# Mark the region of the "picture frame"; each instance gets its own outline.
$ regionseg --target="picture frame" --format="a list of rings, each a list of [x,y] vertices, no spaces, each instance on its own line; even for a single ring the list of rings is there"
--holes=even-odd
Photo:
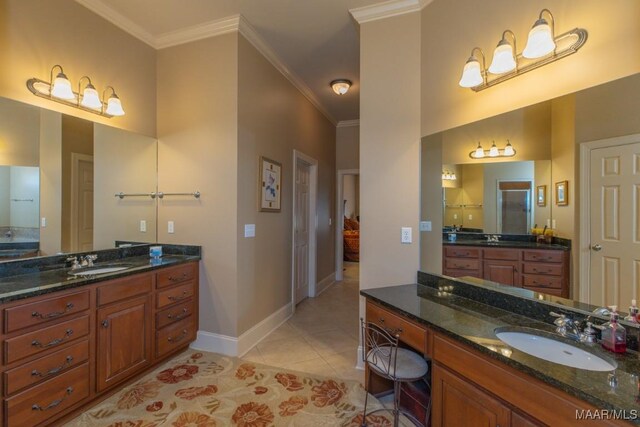
[[[259,212],[281,212],[282,166],[279,162],[260,155],[259,162],[259,192]]]
[[[567,206],[569,203],[569,193],[568,180],[557,182],[555,184],[555,197],[556,205],[561,206]]]
[[[545,207],[547,203],[547,195],[546,197],[547,190],[547,186],[545,185],[541,185],[536,187],[536,202],[538,207]]]

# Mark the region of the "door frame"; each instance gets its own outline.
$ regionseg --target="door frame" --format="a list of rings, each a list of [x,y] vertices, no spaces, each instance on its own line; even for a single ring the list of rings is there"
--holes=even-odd
[[[79,181],[79,162],[84,161],[94,163],[94,156],[75,152],[71,152],[71,176],[70,185],[71,189],[70,194],[70,245],[71,252],[75,252],[80,251],[77,244],[78,236],[78,230],[77,226],[78,218],[77,206],[78,204],[77,193]]]
[[[586,142],[580,144],[580,168],[579,219],[580,228],[579,233],[579,254],[578,261],[579,265],[577,269],[578,273],[579,291],[578,300],[585,302],[590,301],[590,266],[591,244],[590,182],[591,166],[591,151],[596,149],[627,145],[640,142],[640,134],[629,135]]]
[[[298,162],[304,162],[310,166],[310,173],[309,222],[308,226],[309,234],[309,260],[308,271],[309,297],[316,297],[317,241],[317,194],[318,172],[318,161],[315,159],[299,151],[294,149],[293,154],[292,183],[292,224],[291,239],[292,243],[291,254],[291,288],[292,292],[291,296],[292,312],[294,314],[296,305],[295,284],[295,225],[296,209],[296,173]]]
[[[336,199],[335,244],[335,266],[336,264],[335,280],[339,281],[343,280],[343,253],[344,249],[343,242],[344,213],[343,198],[343,191],[344,175],[360,175],[359,169],[341,169],[337,171],[336,184]]]

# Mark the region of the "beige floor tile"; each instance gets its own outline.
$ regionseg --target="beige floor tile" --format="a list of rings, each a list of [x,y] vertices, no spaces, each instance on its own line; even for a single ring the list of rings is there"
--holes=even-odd
[[[355,352],[358,346],[358,341],[345,332],[339,329],[337,329],[310,335],[305,335],[304,339],[323,357],[338,353],[349,351]]]
[[[352,369],[335,370],[337,378],[345,380],[351,380],[358,381],[362,384],[364,384],[364,379],[365,371],[356,369],[354,368],[350,368]]]
[[[324,360],[337,371],[352,369],[355,369],[357,362],[357,348],[342,352],[323,356]]]
[[[321,358],[290,364],[285,368],[297,371],[304,372],[312,374],[325,376],[332,377],[336,377],[336,372],[325,360]]]
[[[242,358],[244,360],[251,362],[260,363],[265,364],[264,360],[257,347],[254,347],[245,354]]]
[[[319,353],[309,344],[303,339],[299,337],[288,338],[259,343],[257,347],[266,364],[276,366],[281,366],[282,361],[289,363],[296,363],[321,357]]]
[[[261,343],[264,343],[276,340],[285,339],[292,339],[298,337],[301,335],[299,331],[291,326],[289,323],[285,322],[278,328],[271,333],[262,340]]]

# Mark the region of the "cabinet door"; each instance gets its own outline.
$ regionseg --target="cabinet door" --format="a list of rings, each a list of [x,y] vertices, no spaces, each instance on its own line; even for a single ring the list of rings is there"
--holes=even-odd
[[[97,383],[98,391],[102,391],[140,371],[150,364],[151,356],[151,303],[149,297],[140,297],[115,304],[98,310],[97,321],[98,340],[97,347]]]
[[[483,278],[495,282],[506,285],[520,287],[519,261],[484,260]]]
[[[434,364],[432,375],[432,396],[433,400],[432,419],[433,427],[510,427],[510,410],[500,402],[465,380]]]

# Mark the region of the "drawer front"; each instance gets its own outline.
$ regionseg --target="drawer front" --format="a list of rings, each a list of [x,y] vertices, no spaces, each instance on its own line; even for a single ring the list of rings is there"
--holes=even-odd
[[[89,396],[89,364],[84,364],[55,378],[45,382],[7,400],[5,404],[7,424],[12,427],[31,427],[43,423],[52,424],[53,420],[64,411]]]
[[[100,306],[121,300],[128,299],[135,296],[147,294],[152,291],[153,276],[149,273],[140,275],[110,281],[97,288],[98,296],[98,305]]]
[[[89,309],[89,290],[78,292],[29,304],[22,305],[6,309],[5,312],[5,333],[9,333],[35,325],[41,324],[55,319],[71,315]]]
[[[479,271],[477,270],[465,270],[449,269],[445,269],[443,273],[444,275],[452,277],[462,277],[466,276],[471,277],[482,278]]]
[[[157,294],[156,308],[160,308],[184,301],[192,297],[194,293],[195,284],[192,282],[187,284],[168,289]]]
[[[562,289],[563,281],[562,277],[539,275],[523,275],[523,286],[528,287],[553,288],[558,289]]]
[[[545,294],[562,297],[562,289],[552,288],[543,287],[527,286],[523,285],[523,288],[532,291]]]
[[[461,247],[445,246],[444,251],[445,257],[473,258],[479,258],[480,254],[480,248],[465,247]]]
[[[512,249],[496,249],[493,248],[489,249],[483,249],[483,259],[501,260],[505,260],[516,261],[520,259],[520,251]]]
[[[196,336],[196,328],[193,319],[193,315],[175,324],[156,332],[156,356],[161,357],[179,348],[187,345],[194,340]]]
[[[4,346],[5,356],[5,363],[11,363],[17,360],[31,356],[60,346],[88,335],[89,331],[89,316],[87,315],[58,324],[53,326],[5,340]]]
[[[176,322],[186,318],[194,313],[194,303],[193,299],[175,306],[170,307],[156,314],[156,329],[160,329],[168,325]]]
[[[480,270],[480,261],[476,259],[464,259],[447,258],[445,261],[445,269],[470,270]]]
[[[89,357],[89,341],[84,340],[67,348],[23,365],[4,373],[4,382],[7,395],[11,395],[18,391],[44,380],[50,379],[66,371],[87,361]]]
[[[548,275],[561,276],[563,273],[563,266],[556,264],[532,263],[525,262],[523,268],[524,273],[529,274],[535,274]]]
[[[525,261],[544,262],[559,263],[563,262],[564,258],[564,252],[559,250],[540,250],[536,251],[532,250],[524,250],[523,253],[523,258]]]
[[[408,344],[416,349],[422,349],[423,354],[428,354],[426,335],[426,330],[421,327],[374,304],[368,302],[366,309],[366,318],[368,322],[371,322],[387,330],[400,332],[400,340]]]
[[[197,264],[191,263],[189,264],[181,265],[174,267],[163,269],[157,273],[157,287],[161,288],[192,280],[196,277],[197,271],[196,273]]]

